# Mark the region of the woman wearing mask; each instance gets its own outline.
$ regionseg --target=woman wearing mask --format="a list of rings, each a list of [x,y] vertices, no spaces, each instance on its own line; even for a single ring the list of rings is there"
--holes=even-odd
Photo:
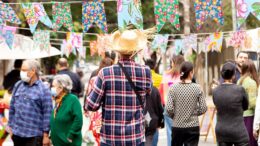
[[[245,125],[248,132],[250,146],[257,146],[257,142],[254,137],[253,134],[253,128],[254,114],[256,103],[257,94],[258,90],[257,90],[259,83],[258,79],[257,74],[256,68],[253,61],[251,60],[246,60],[242,65],[241,69],[242,77],[238,80],[238,84],[243,86],[245,88],[247,95],[248,93],[249,105],[248,110],[244,111],[244,115],[243,113]]]
[[[198,117],[207,111],[207,107],[205,97],[203,96],[203,92],[198,84],[192,83],[193,75],[193,64],[189,62],[185,62],[181,64],[180,71],[180,78],[181,82],[175,84],[170,87],[166,107],[167,112],[173,120],[172,137],[172,146],[180,146],[184,145],[193,146],[197,146],[199,141],[200,132],[199,125],[199,121]]]
[[[82,125],[82,112],[80,103],[78,99],[75,95],[70,93],[70,91],[72,88],[72,82],[69,76],[67,75],[56,75],[54,78],[52,85],[51,92],[53,97],[55,101],[55,105],[54,109],[52,113],[50,125],[51,125],[51,139],[54,146],[81,146],[82,142],[82,137],[81,133]]]

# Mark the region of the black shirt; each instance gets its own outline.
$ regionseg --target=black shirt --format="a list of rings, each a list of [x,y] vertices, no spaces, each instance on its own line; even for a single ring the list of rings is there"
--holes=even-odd
[[[10,91],[12,91],[13,88],[16,82],[20,80],[20,70],[16,69],[13,70],[7,74],[4,78],[3,83],[4,89],[6,89]]]

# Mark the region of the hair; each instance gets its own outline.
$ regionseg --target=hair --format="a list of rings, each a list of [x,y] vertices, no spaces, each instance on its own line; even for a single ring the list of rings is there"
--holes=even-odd
[[[66,58],[60,58],[58,61],[58,65],[61,67],[68,67],[68,62]]]
[[[105,58],[103,58],[100,62],[98,70],[98,73],[102,68],[113,65],[113,60],[111,58],[107,57]]]
[[[14,68],[20,69],[22,65],[23,61],[24,60],[18,59],[16,60],[15,60],[14,64]]]
[[[29,70],[33,70],[34,69],[36,73],[37,77],[38,76],[41,74],[40,67],[40,63],[36,60],[32,59],[30,60],[24,60],[23,63],[27,64],[29,68]]]
[[[108,52],[110,51],[106,51],[105,54],[105,58],[110,58],[114,61],[116,57],[116,53],[114,51]]]
[[[145,65],[149,66],[150,69],[154,69],[155,67],[155,61],[152,59],[148,59],[146,60],[145,61]]]
[[[254,62],[250,59],[246,61],[245,61],[242,66],[241,69],[241,73],[242,75],[240,83],[241,86],[245,78],[249,76],[250,77],[256,82],[258,88],[259,84],[259,81],[258,80],[256,68]]]
[[[184,57],[181,55],[173,55],[171,59],[171,69],[173,70],[173,74],[177,72],[178,74],[180,72],[180,68],[181,64],[185,61]],[[172,63],[176,64],[175,65],[174,68],[172,67]]]
[[[249,55],[248,56],[250,55],[246,52],[244,51],[240,51],[237,53],[237,57],[242,53]]]
[[[55,81],[60,85],[58,86],[62,87],[65,92],[68,93],[71,91],[72,87],[73,84],[71,79],[68,75],[64,74],[62,74],[54,76],[53,82],[54,81]]]
[[[230,62],[226,62],[223,66],[221,70],[221,75],[223,79],[227,80],[232,79],[232,78],[235,74],[236,69],[236,65],[234,63]]]
[[[190,73],[191,72],[192,72],[194,67],[192,63],[187,61],[186,61],[182,63],[180,67],[180,71],[181,75],[180,74],[180,79],[183,81],[188,78],[188,77]]]

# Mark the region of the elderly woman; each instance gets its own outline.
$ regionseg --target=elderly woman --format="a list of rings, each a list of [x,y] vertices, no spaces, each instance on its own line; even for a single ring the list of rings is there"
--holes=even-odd
[[[70,92],[72,88],[72,82],[69,76],[67,75],[56,75],[54,78],[52,85],[51,91],[53,98],[55,101],[55,106],[52,113],[50,125],[51,125],[51,139],[54,146],[81,146],[82,142],[82,137],[81,133],[82,125],[82,112],[80,103],[78,99],[75,95],[70,93]]]

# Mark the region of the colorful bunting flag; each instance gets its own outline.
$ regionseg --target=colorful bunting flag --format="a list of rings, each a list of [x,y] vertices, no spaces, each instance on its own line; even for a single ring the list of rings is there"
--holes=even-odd
[[[237,16],[237,27],[240,28],[240,27],[246,20],[250,13],[252,13],[259,21],[260,19],[260,5],[259,0],[235,0],[236,4]]]
[[[106,16],[104,7],[103,0],[95,0],[91,1],[84,1],[82,7],[83,7],[82,12],[83,17],[82,18],[83,28],[83,32],[87,32],[89,29],[93,24],[94,23],[96,23],[98,27],[100,27],[103,32],[107,33],[107,27]]]
[[[112,45],[111,35],[109,34],[100,34],[102,35],[98,35],[97,38],[97,43],[98,53],[100,56],[104,55],[105,52],[111,50],[111,43]]]
[[[228,46],[233,46],[235,48],[239,48],[243,46],[246,38],[246,32],[244,31],[236,31],[238,32],[234,32],[231,37],[228,41]]]
[[[34,48],[38,48],[42,51],[48,51],[46,52],[50,53],[51,44],[50,43],[50,32],[46,30],[36,30],[33,35],[34,44]]]
[[[62,26],[66,27],[69,31],[73,31],[73,25],[71,12],[70,5],[69,3],[59,2],[53,2],[52,9],[53,24],[53,28],[55,31],[59,30]]]
[[[197,35],[193,35],[195,34],[186,36],[185,37],[183,41],[183,46],[184,46],[182,50],[183,50],[184,54],[185,54],[186,51],[190,50],[190,49],[195,51],[196,53],[197,51]]]
[[[163,35],[159,34],[157,35],[156,35],[152,43],[152,50],[157,51],[155,50],[160,49],[161,52],[164,53],[166,52],[167,45],[169,36],[169,34],[165,34]]]
[[[196,25],[197,29],[200,29],[203,24],[207,19],[209,17],[214,20],[218,23],[222,25],[224,24],[224,21],[222,7],[222,0],[195,0],[194,2],[194,6],[196,14]]]
[[[16,27],[4,26],[0,26],[0,38],[1,38],[0,40],[3,41],[3,39],[11,50],[13,48],[14,36],[16,31]]]
[[[97,53],[97,42],[95,41],[90,41],[90,55],[92,56],[96,55],[94,54]]]
[[[32,40],[28,37],[18,34],[16,34],[14,38],[14,48],[17,50],[21,50],[23,52],[34,51],[32,50],[30,49],[33,48],[34,43],[32,43]]]
[[[260,43],[260,30],[258,29],[253,29],[251,30],[247,30],[246,33],[246,37],[244,43],[243,47],[242,45],[242,50],[249,50],[258,51],[260,46],[258,45],[260,45],[259,41]]]
[[[210,51],[214,51],[221,52],[223,39],[223,34],[222,32],[218,32],[213,34],[212,34],[208,37],[205,39],[206,50],[208,51],[212,50]]]
[[[167,19],[177,30],[180,30],[179,13],[179,1],[177,0],[155,0],[154,3],[155,18],[157,27],[157,31],[159,32],[162,28],[166,22]]]
[[[0,25],[4,25],[6,21],[8,21],[12,23],[19,24],[21,24],[21,21],[20,20],[13,9],[8,5],[10,4],[2,3],[0,1]]]
[[[61,54],[63,57],[64,53],[68,58],[69,56],[72,51],[72,47],[67,45],[70,45],[66,43],[68,42],[65,40],[63,40],[61,46],[61,50],[62,54]]]
[[[31,32],[34,33],[35,30],[37,26],[39,20],[44,24],[50,28],[52,28],[52,23],[51,21],[47,15],[43,6],[41,3],[23,3],[22,5],[24,13],[25,16],[30,27]]]
[[[141,11],[141,1],[139,0],[118,0],[117,4],[118,18],[118,22],[119,30],[124,30],[130,22],[137,28],[139,29],[143,29],[143,17]]]
[[[171,48],[173,52],[173,54],[178,55],[182,52],[183,48],[183,39],[177,39],[175,40],[174,41],[174,46],[172,47]]]

